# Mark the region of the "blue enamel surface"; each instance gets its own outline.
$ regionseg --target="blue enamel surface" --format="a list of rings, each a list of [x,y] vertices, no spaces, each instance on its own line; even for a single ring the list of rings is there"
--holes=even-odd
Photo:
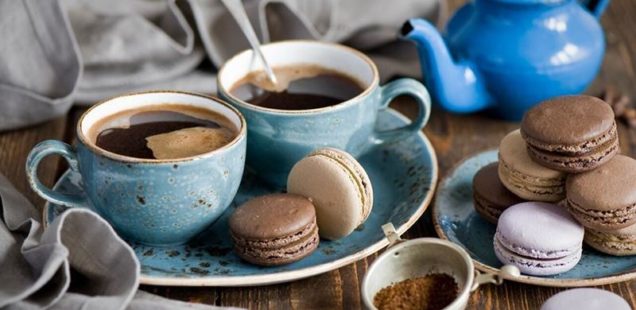
[[[496,226],[485,221],[474,211],[472,196],[472,180],[477,171],[482,167],[497,160],[497,151],[489,151],[474,156],[462,163],[441,183],[437,194],[435,208],[435,219],[449,240],[462,246],[468,251],[472,258],[481,263],[499,269],[502,265],[496,258],[493,248],[493,238]],[[558,275],[543,277],[544,278],[559,280],[568,279],[592,279],[612,276],[636,271],[636,256],[618,257],[606,255],[584,245],[582,260],[572,270]]]
[[[600,15],[609,1],[600,1],[592,13],[573,0],[555,0],[549,1],[527,0],[474,0],[459,9],[448,23],[444,39],[434,26],[425,20],[415,19],[408,21],[403,30],[403,36],[417,43],[424,78],[434,98],[445,109],[462,114],[486,109],[492,114],[504,119],[519,120],[528,109],[541,101],[555,96],[580,93],[589,85],[596,75],[601,64],[605,48],[604,35],[596,16]]]
[[[359,159],[369,175],[374,189],[374,206],[368,220],[348,237],[337,241],[321,240],[318,250],[305,259],[289,265],[277,267],[259,267],[243,262],[232,252],[227,219],[237,206],[251,197],[272,192],[277,190],[259,181],[253,174],[247,173],[231,206],[209,230],[203,233],[193,242],[186,245],[166,247],[155,247],[132,244],[141,264],[143,277],[155,279],[183,279],[187,285],[187,279],[210,279],[205,285],[249,285],[250,283],[230,283],[226,281],[233,278],[245,276],[257,276],[259,283],[272,283],[282,281],[275,275],[288,271],[305,271],[294,278],[306,277],[319,272],[312,268],[352,256],[381,242],[384,238],[380,226],[390,221],[398,228],[414,221],[413,217],[421,215],[426,207],[424,203],[436,181],[434,151],[421,135],[414,135],[401,141],[382,145],[371,150]],[[82,193],[78,183],[79,177],[73,172],[67,172],[55,187],[55,191],[67,193]],[[378,128],[383,129],[397,128],[406,124],[406,120],[395,113],[381,112],[378,121]],[[58,205],[48,204],[47,214],[49,223],[66,208]],[[84,207],[93,209],[90,203],[85,203]]]

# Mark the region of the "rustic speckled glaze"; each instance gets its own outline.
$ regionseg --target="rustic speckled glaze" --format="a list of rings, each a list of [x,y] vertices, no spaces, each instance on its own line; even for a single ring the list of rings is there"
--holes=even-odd
[[[421,83],[411,79],[400,79],[383,86],[379,86],[379,76],[375,64],[366,56],[358,51],[341,45],[314,41],[284,41],[263,45],[263,52],[272,66],[316,65],[347,74],[364,85],[365,89],[361,94],[340,104],[323,108],[306,110],[280,110],[261,107],[247,103],[232,95],[229,90],[250,72],[261,70],[260,62],[253,62],[252,50],[245,51],[228,60],[220,71],[217,79],[219,96],[235,106],[246,118],[248,124],[247,167],[255,170],[260,177],[280,187],[285,187],[288,174],[294,164],[317,147],[332,147],[345,150],[357,157],[369,151],[373,146],[401,139],[415,134],[427,123],[430,112],[430,97],[426,89]],[[391,101],[399,95],[408,95],[414,98],[419,106],[419,115],[412,123],[399,129],[388,131],[379,131],[375,128],[378,111],[386,109]]]
[[[473,258],[476,268],[486,272],[497,272],[502,265],[495,255],[493,247],[493,238],[496,226],[484,220],[474,211],[472,196],[472,179],[480,168],[490,163],[497,161],[497,150],[481,153],[469,158],[458,165],[440,184],[433,210],[433,219],[436,231],[439,236],[462,246]],[[600,285],[624,281],[636,278],[636,256],[617,257],[604,254],[584,245],[582,258],[574,268],[567,272],[552,276],[541,277],[522,275],[508,279],[513,281],[545,286],[566,287]]]
[[[79,140],[76,147],[54,140],[43,141],[30,152],[27,162],[27,173],[32,187],[40,196],[51,202],[72,207],[85,207],[84,198],[88,197],[94,209],[110,223],[123,238],[147,244],[159,245],[182,244],[211,225],[229,206],[240,184],[244,167],[246,144],[245,122],[240,113],[228,105],[214,98],[191,94],[170,92],[151,92],[123,96],[106,101],[86,112],[78,124]],[[119,155],[98,148],[87,139],[86,128],[95,114],[102,114],[94,118],[102,118],[112,112],[121,111],[115,106],[119,104],[125,109],[146,105],[165,103],[192,104],[223,113],[240,128],[238,137],[222,148],[193,157],[173,160],[147,160]],[[84,190],[84,197],[52,191],[41,184],[36,177],[37,167],[41,159],[51,154],[59,154],[66,158],[72,171],[72,181]]]
[[[187,286],[249,286],[278,283],[304,278],[329,271],[354,262],[376,252],[389,244],[380,227],[390,221],[401,235],[418,220],[431,201],[437,180],[437,161],[433,148],[423,134],[419,133],[397,142],[384,144],[360,157],[360,162],[368,173],[374,188],[374,206],[368,220],[350,235],[337,241],[321,240],[319,248],[307,258],[289,265],[274,267],[260,267],[246,263],[233,253],[231,239],[229,235],[228,218],[237,206],[254,196],[275,192],[274,188],[247,173],[231,206],[216,223],[188,244],[168,247],[154,247],[132,243],[141,264],[141,283],[154,285]],[[55,186],[55,192],[83,195],[79,182],[80,178],[75,171],[68,171]],[[389,129],[403,126],[409,121],[393,111],[380,113],[378,124],[379,129]],[[44,215],[45,222],[52,222],[66,207],[50,203],[45,206]],[[87,200],[82,204],[84,208],[95,209]]]

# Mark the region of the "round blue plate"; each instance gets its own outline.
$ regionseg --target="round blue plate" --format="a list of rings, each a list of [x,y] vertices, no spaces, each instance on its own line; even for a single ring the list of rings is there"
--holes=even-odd
[[[460,163],[440,184],[433,209],[433,219],[437,233],[441,238],[449,240],[464,247],[472,257],[476,267],[484,272],[497,272],[502,265],[495,256],[493,248],[493,238],[496,226],[484,220],[474,211],[472,195],[472,179],[480,168],[490,163],[497,161],[497,151],[493,150],[478,154]],[[601,285],[629,280],[636,277],[636,256],[617,257],[604,254],[584,245],[582,258],[575,268],[567,272],[553,276],[539,277],[522,275],[508,280],[544,286],[567,287]]]
[[[131,244],[141,264],[141,283],[155,285],[186,286],[250,286],[285,282],[320,274],[354,262],[376,252],[388,244],[380,226],[391,221],[398,229],[398,233],[402,234],[422,215],[431,201],[438,176],[437,160],[432,146],[424,135],[420,133],[402,141],[381,146],[362,157],[360,161],[370,176],[374,190],[374,205],[368,220],[349,236],[337,241],[321,240],[319,248],[307,258],[293,264],[276,267],[260,267],[243,262],[233,253],[231,241],[229,237],[228,218],[237,206],[252,197],[275,191],[247,173],[233,203],[219,220],[190,244],[170,247],[155,247]],[[81,179],[78,174],[67,171],[55,185],[54,190],[67,193],[82,194]],[[399,128],[410,121],[395,111],[381,112],[378,124],[379,129]],[[67,208],[58,205],[46,204],[44,213],[45,222],[50,222]],[[84,208],[94,209],[87,200]]]

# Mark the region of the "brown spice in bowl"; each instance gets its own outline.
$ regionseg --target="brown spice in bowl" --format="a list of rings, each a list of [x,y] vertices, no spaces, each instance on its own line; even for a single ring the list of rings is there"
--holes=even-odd
[[[374,296],[374,306],[380,310],[391,309],[411,310],[409,309],[426,310],[443,309],[451,303],[457,298],[459,292],[459,288],[453,277],[446,274],[434,273],[425,276],[402,281],[382,289]]]

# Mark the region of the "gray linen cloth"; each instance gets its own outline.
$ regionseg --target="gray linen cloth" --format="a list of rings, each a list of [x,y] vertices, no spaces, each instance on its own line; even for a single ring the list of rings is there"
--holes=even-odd
[[[215,70],[232,55],[249,47],[247,42],[233,19],[219,0],[46,0],[0,0],[0,117],[0,130],[17,128],[45,121],[63,115],[74,104],[90,104],[125,92],[153,89],[172,89],[210,93],[215,93]],[[264,42],[292,39],[312,39],[341,42],[365,51],[378,63],[383,79],[397,75],[418,77],[420,72],[414,46],[397,38],[398,29],[407,18],[422,17],[437,21],[442,21],[444,0],[245,0],[245,5],[251,20]]]
[[[13,187],[7,179],[0,174],[0,285],[0,309],[130,309],[134,310],[193,309],[220,309],[217,307],[193,304],[170,300],[138,290],[140,268],[132,248],[117,236],[109,224],[96,214],[88,210],[74,209],[66,211],[45,229],[39,220],[40,216],[33,205]]]

